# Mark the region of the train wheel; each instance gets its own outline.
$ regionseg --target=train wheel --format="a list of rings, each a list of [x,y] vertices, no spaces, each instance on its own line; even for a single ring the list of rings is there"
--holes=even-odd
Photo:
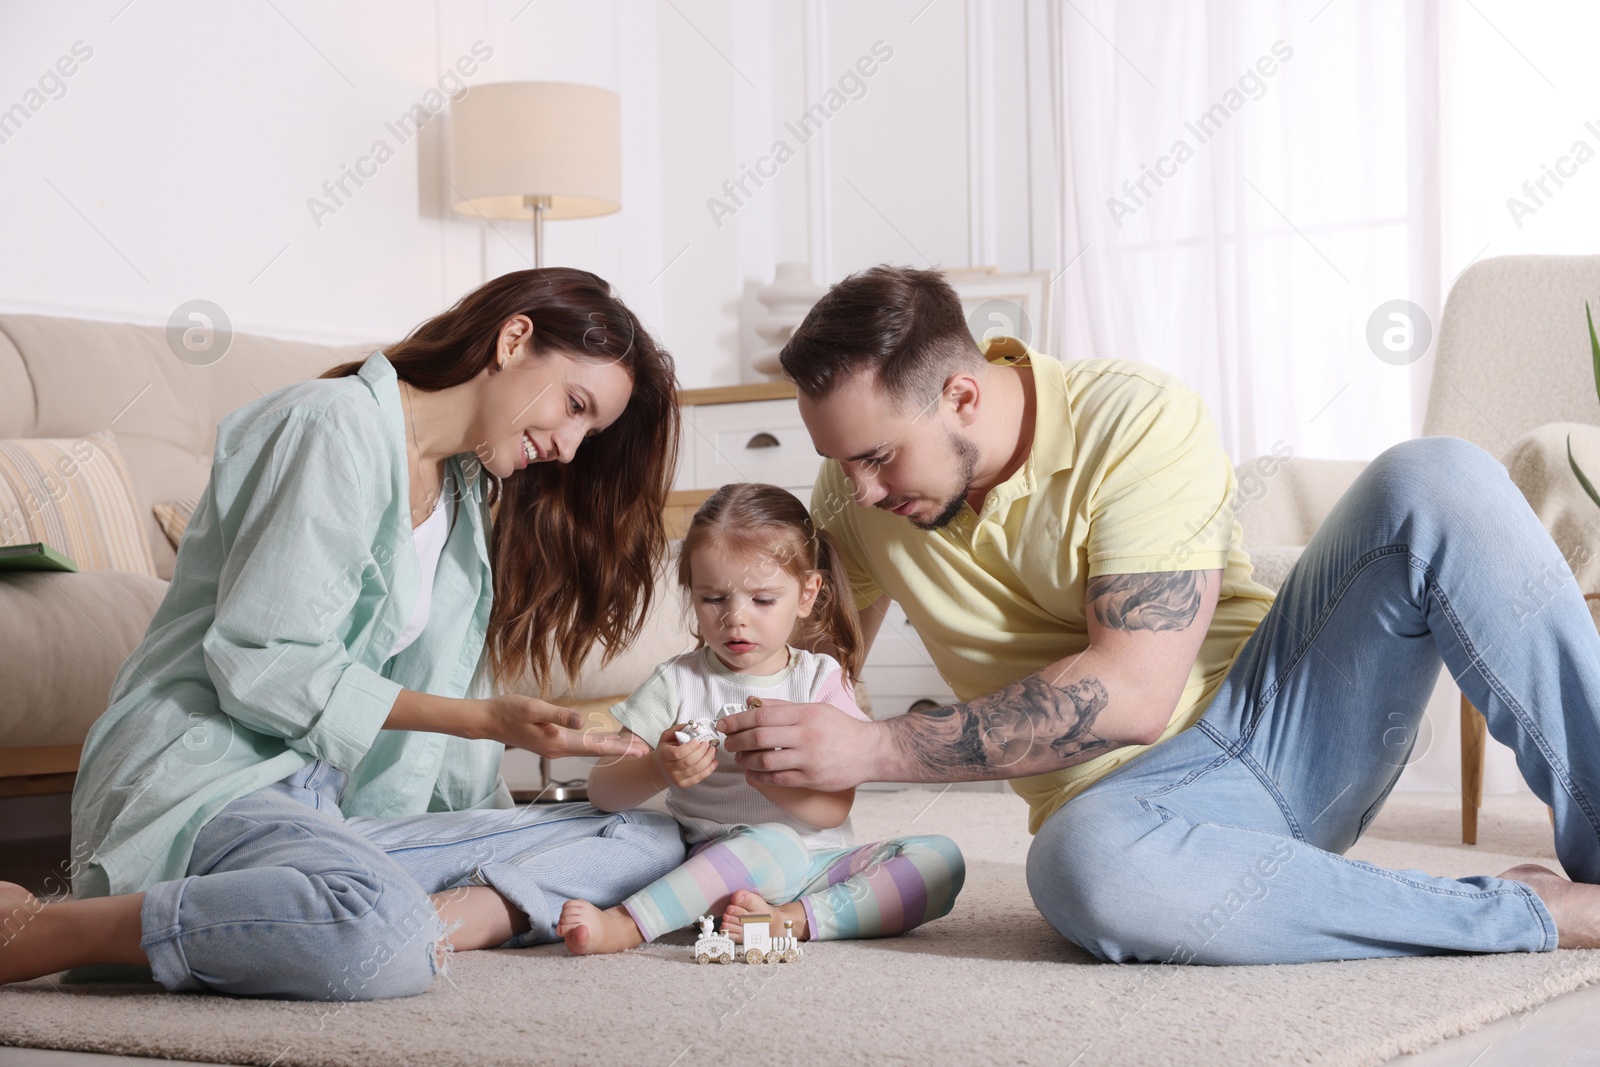
[[[711,957],[704,952],[697,954],[696,959],[697,964],[704,965],[711,963]]]
[[[781,961],[785,963],[793,963],[797,961],[799,957],[798,951],[794,949],[788,949],[781,955]]]
[[[758,949],[752,948],[745,952],[744,959],[747,964],[758,964],[764,962],[763,953]]]

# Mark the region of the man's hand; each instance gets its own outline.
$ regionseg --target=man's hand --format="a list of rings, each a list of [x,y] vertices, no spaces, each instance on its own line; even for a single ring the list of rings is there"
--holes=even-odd
[[[643,740],[631,734],[620,735],[597,722],[586,723],[576,710],[557,706],[535,698],[518,694],[503,694],[476,702],[480,728],[470,735],[498,740],[509,747],[526,749],[550,759],[568,756],[592,756],[615,757],[646,755],[649,750]]]
[[[750,784],[804,788],[832,792],[849,789],[876,776],[876,759],[882,732],[880,724],[858,720],[828,704],[803,704],[767,699],[760,706],[719,719],[718,728],[727,734],[726,748],[732,752]]]
[[[674,736],[681,724],[672,724],[662,734],[652,755],[658,772],[677,787],[684,790],[706,779],[715,769],[717,761],[715,748],[708,742],[679,743]]]

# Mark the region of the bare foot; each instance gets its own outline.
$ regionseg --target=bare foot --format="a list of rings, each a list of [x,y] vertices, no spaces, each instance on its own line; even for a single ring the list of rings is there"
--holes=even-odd
[[[809,939],[808,923],[803,905],[797,901],[784,905],[771,905],[752,891],[742,889],[735,892],[723,914],[721,932],[727,934],[736,944],[742,944],[742,919],[749,914],[770,914],[772,918],[770,932],[775,936],[782,935],[784,919],[794,921],[793,936],[802,941]]]
[[[563,937],[570,952],[577,954],[601,954],[625,951],[643,943],[644,939],[630,915],[620,906],[602,910],[589,902],[578,900],[569,900],[564,904],[558,920],[557,932]]]
[[[0,882],[0,984],[21,981],[92,963],[148,966],[148,959],[140,944],[143,893],[75,900],[40,900],[19,884]]]
[[[37,954],[33,951],[40,914],[46,905],[25,888],[14,883],[0,881],[0,984],[32,979],[51,972],[54,968],[42,969]]]
[[[1600,886],[1575,883],[1540,865],[1523,863],[1504,872],[1498,877],[1522,882],[1530,886],[1546,905],[1557,927],[1559,948],[1600,948]]]

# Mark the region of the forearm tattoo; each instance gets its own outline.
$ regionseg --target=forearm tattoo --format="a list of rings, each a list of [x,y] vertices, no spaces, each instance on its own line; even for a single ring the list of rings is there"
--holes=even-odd
[[[887,720],[885,724],[915,780],[944,782],[1023,777],[1081,763],[1129,742],[1108,739],[1094,730],[1111,697],[1099,677],[1087,673],[1061,685],[1052,682],[1042,673],[1036,673],[975,700]],[[1203,605],[1208,572],[1190,571],[1103,575],[1088,580],[1085,604],[1103,626],[1122,631],[1185,631],[1195,622]]]
[[[1094,577],[1087,582],[1085,598],[1090,609],[1102,625],[1121,631],[1180,631],[1188,628],[1200,611],[1205,585],[1205,572],[1196,570],[1169,572],[1113,574]]]
[[[886,720],[885,725],[920,780],[946,782],[1020,777],[1083,762],[1118,745],[1094,733],[1094,723],[1110,699],[1100,679],[1086,674],[1058,688],[1041,673],[1036,673],[981,698]]]

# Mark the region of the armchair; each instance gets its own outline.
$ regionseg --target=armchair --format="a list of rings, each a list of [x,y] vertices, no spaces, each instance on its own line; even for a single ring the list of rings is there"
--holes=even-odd
[[[1600,591],[1600,513],[1582,492],[1567,465],[1566,440],[1571,433],[1574,453],[1586,470],[1600,471],[1600,408],[1593,381],[1583,303],[1600,304],[1600,256],[1506,256],[1482,261],[1464,270],[1451,289],[1443,312],[1422,435],[1449,435],[1472,441],[1501,460],[1567,558],[1593,612]],[[1364,463],[1296,458],[1283,461],[1267,493],[1236,510],[1259,582],[1277,589],[1318,525],[1362,468]],[[1487,728],[1482,715],[1461,697],[1462,841],[1475,844],[1482,794]],[[1257,460],[1239,465],[1241,485]]]

